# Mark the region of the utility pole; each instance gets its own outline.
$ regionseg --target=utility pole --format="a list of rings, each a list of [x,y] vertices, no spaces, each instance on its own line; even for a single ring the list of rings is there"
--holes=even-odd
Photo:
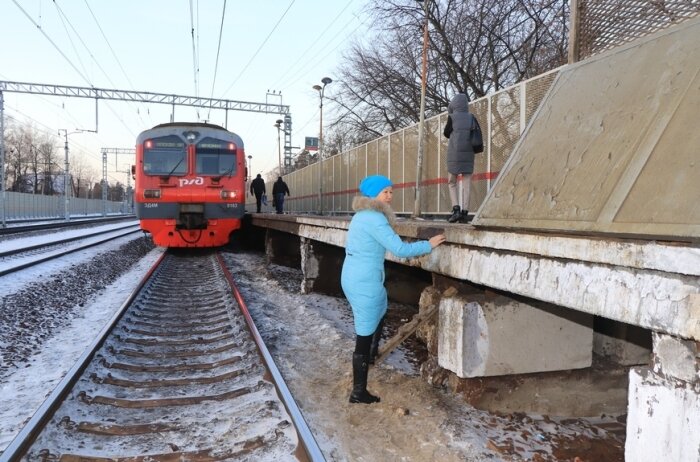
[[[5,181],[5,158],[4,135],[4,100],[3,93],[0,89],[0,187],[1,195],[0,199],[2,203],[0,207],[1,213],[2,228],[6,228],[5,204],[6,204]]]
[[[68,133],[67,129],[59,129],[58,133],[60,137],[62,130],[64,133],[65,140],[64,147],[65,156],[64,179],[64,217],[65,221],[70,221],[70,208],[69,189],[70,185],[69,178],[69,154],[68,137]]]
[[[107,170],[107,158],[109,153],[113,153],[115,156],[115,168],[118,172],[123,173],[119,170],[117,162],[117,156],[125,154],[131,156],[134,160],[135,165],[135,157],[136,151],[132,148],[116,148],[102,147],[102,190],[103,212],[103,216],[106,216],[107,210],[108,187]],[[128,183],[131,177],[127,176]]]

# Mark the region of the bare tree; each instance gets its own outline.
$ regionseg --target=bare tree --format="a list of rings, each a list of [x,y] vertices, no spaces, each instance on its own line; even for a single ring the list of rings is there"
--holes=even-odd
[[[428,52],[428,78],[426,84],[426,112],[428,116],[444,111],[452,95],[457,92],[467,92],[473,99],[544,72],[564,63],[566,59],[568,0],[423,0],[428,2],[426,6],[430,30]],[[391,131],[398,130],[419,120],[422,52],[422,26],[426,15],[423,4],[412,0],[374,0],[371,6],[373,20],[371,40],[354,44],[346,54],[341,66],[338,90],[333,99],[336,104],[335,120],[329,128],[331,132],[353,133],[352,142],[364,142]]]
[[[94,168],[87,163],[83,156],[79,155],[74,155],[70,167],[70,171],[72,180],[73,194],[76,197],[87,197],[87,192],[90,186],[95,180],[97,178],[97,174]]]

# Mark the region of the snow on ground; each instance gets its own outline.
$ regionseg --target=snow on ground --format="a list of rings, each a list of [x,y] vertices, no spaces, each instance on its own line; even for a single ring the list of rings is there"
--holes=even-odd
[[[163,249],[155,249],[139,260],[132,259],[127,263],[114,257],[114,252],[130,256],[124,249],[141,238],[135,235],[117,239],[107,245],[98,247],[100,254],[93,248],[63,257],[59,262],[51,262],[0,278],[0,386],[0,451],[5,448],[54,387],[71,367],[137,285],[145,273],[160,255]],[[101,255],[121,266],[121,276],[103,271],[98,267],[91,266],[90,262],[98,259]],[[41,307],[47,310],[34,316],[23,316],[18,312],[32,306],[38,309],[43,300],[48,306]],[[75,300],[76,304],[70,310],[61,305],[72,305],[71,290],[84,290]],[[81,269],[87,272],[101,272],[82,276]],[[39,333],[34,335],[24,335],[25,330]],[[57,232],[62,237],[69,233]],[[110,294],[106,298],[100,294]],[[21,240],[13,239],[17,244]],[[117,279],[106,285],[112,279]]]
[[[599,430],[582,421],[565,423],[540,416],[515,415],[499,416],[475,409],[454,395],[430,385],[420,378],[415,353],[403,346],[393,352],[383,364],[370,369],[368,389],[382,398],[381,403],[371,405],[349,404],[348,399],[352,381],[351,364],[354,336],[351,311],[345,299],[317,294],[300,294],[301,275],[299,270],[267,264],[263,254],[256,252],[225,253],[225,259],[277,364],[328,461],[468,461],[575,460],[571,457],[557,458],[557,453],[550,441],[599,436]],[[53,325],[31,344],[30,354],[16,356],[11,364],[0,364],[0,451],[8,444],[21,427],[123,302],[163,250],[144,250],[141,237],[116,239],[103,258],[114,260],[119,271],[76,289],[70,275],[82,271],[81,280],[88,280],[105,268],[90,266],[101,257],[90,250],[69,256],[68,262],[26,270],[22,274],[0,279],[0,353],[8,346],[5,329],[12,326],[15,297],[37,305],[54,290],[57,302],[74,300],[55,287],[64,287],[67,293],[83,290],[75,306],[62,312],[63,318],[47,320]],[[407,320],[412,314],[411,308],[391,303],[390,308]],[[126,255],[131,260],[117,261],[114,252]],[[583,452],[580,461],[601,460],[587,457]],[[138,241],[140,250],[129,249]],[[498,449],[511,444],[509,452]]]
[[[84,235],[86,227],[80,227],[63,230],[53,231],[48,238],[46,231],[42,231],[32,232],[31,237],[24,234],[11,234],[4,236],[0,242],[0,253],[21,247],[49,243],[75,237],[80,237]],[[135,220],[131,221],[123,221],[114,223],[91,225],[89,229],[91,233],[103,231],[107,231],[137,225],[138,221]]]

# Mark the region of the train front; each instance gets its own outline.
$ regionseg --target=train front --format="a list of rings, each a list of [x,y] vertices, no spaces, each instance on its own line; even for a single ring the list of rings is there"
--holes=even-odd
[[[226,244],[232,232],[240,227],[244,212],[245,180],[245,156],[243,142],[239,136],[216,125],[172,123],[157,126],[140,134],[137,140],[137,160],[135,175],[136,185],[135,194],[136,214],[140,221],[142,229],[150,233],[156,245],[167,247],[212,247]]]

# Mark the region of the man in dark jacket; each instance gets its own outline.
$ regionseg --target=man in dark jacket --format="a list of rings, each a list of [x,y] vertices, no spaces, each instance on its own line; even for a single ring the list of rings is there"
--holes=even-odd
[[[474,159],[475,151],[472,136],[472,130],[478,131],[476,138],[481,139],[481,131],[475,118],[468,110],[469,97],[464,93],[458,93],[452,99],[448,106],[448,117],[443,136],[449,138],[447,153],[448,188],[453,208],[452,215],[447,219],[451,223],[468,221],[468,209],[471,177],[474,169]],[[462,188],[463,192],[461,204],[458,200],[457,177],[462,174]],[[477,152],[479,148],[477,142]]]
[[[284,197],[286,193],[286,195],[290,195],[289,189],[287,185],[283,180],[281,176],[279,176],[277,181],[273,184],[273,188],[272,192],[277,214],[282,214],[283,212]]]
[[[257,177],[251,182],[250,187],[250,193],[255,195],[256,201],[257,214],[261,212],[261,205],[262,197],[266,192],[266,188],[265,183],[261,176],[261,174],[257,174]]]

